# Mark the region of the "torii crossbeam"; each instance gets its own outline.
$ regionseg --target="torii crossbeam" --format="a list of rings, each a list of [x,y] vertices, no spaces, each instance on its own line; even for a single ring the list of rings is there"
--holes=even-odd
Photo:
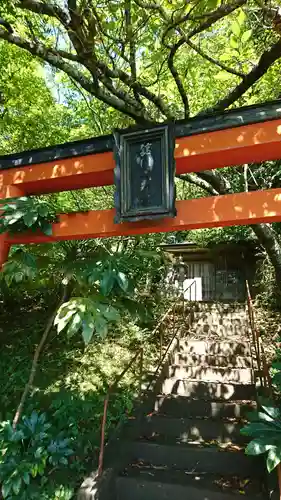
[[[98,210],[73,214],[64,214],[59,217],[59,222],[53,224],[53,236],[33,233],[10,235],[2,235],[0,241],[0,266],[7,258],[11,244],[52,242],[60,240],[129,235],[215,227],[281,221],[281,188],[261,191],[225,195],[182,201],[177,201],[177,216],[156,221],[147,221],[113,224],[114,210]],[[196,117],[184,122],[177,122],[175,126],[176,141],[175,148],[176,174],[182,174],[268,160],[275,160],[281,158],[281,100],[260,105],[231,110],[225,113]],[[98,186],[112,185],[114,181],[113,137],[109,135],[21,153],[12,155],[0,156],[0,198],[49,193]]]

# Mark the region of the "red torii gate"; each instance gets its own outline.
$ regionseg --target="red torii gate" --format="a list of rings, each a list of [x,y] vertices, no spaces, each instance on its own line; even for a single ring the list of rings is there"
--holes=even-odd
[[[53,224],[53,236],[36,233],[30,233],[0,236],[0,266],[5,262],[12,244],[53,242],[60,240],[118,236],[183,230],[281,221],[281,188],[268,190],[209,197],[176,202],[178,216],[155,221],[145,221],[114,224],[114,210],[98,210],[59,216],[59,222]],[[176,141],[175,148],[176,174],[182,174],[268,160],[275,160],[281,158],[281,101],[275,101],[256,106],[245,107],[223,113],[197,117],[184,122],[177,122],[175,126]],[[96,138],[0,157],[0,197],[4,198],[64,191],[89,187],[110,185],[114,183],[113,171],[115,166],[112,136],[103,136]]]

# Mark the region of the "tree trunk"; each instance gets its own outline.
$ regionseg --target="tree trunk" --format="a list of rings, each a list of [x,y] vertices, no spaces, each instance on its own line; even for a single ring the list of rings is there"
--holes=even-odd
[[[277,287],[281,292],[281,246],[278,240],[274,230],[270,224],[259,224],[251,226],[260,243],[265,249],[270,260],[275,270],[276,282]]]
[[[47,323],[39,344],[35,350],[33,359],[30,371],[29,378],[26,384],[20,400],[20,402],[15,413],[13,421],[13,429],[15,430],[18,423],[21,417],[25,403],[30,391],[34,381],[38,365],[38,361],[43,348],[45,344],[50,331],[51,331],[57,312],[59,308],[68,298],[69,292],[68,287],[68,283],[65,283],[63,286],[61,298],[57,306],[54,311],[51,315]]]

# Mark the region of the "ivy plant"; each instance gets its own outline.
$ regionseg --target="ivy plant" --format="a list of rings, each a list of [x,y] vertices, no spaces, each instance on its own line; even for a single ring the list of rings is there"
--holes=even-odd
[[[250,422],[241,429],[241,433],[246,436],[253,438],[246,447],[245,454],[257,456],[255,455],[267,454],[266,464],[269,473],[281,462],[281,413],[280,408],[276,407],[273,402],[268,401],[261,404],[260,410],[251,412],[248,416]]]
[[[7,232],[14,233],[23,232],[27,230],[36,231],[40,231],[49,236],[52,234],[52,224],[56,219],[56,215],[54,211],[47,202],[36,197],[20,197],[16,198],[11,198],[3,200],[0,200],[0,208],[1,212],[0,223],[0,234]]]
[[[47,478],[48,471],[64,466],[68,465],[68,458],[74,453],[69,444],[69,440],[64,439],[62,435],[54,435],[51,423],[47,421],[45,413],[41,414],[33,411],[29,417],[23,416],[16,429],[14,429],[10,421],[0,422],[0,480],[2,487],[2,495],[5,500],[11,500],[15,498],[22,499],[28,499],[33,498],[33,492],[36,486],[41,483],[43,488]]]

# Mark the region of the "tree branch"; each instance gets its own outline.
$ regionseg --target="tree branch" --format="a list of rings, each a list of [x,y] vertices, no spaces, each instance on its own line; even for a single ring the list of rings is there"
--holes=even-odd
[[[83,60],[76,54],[67,52],[63,50],[57,49],[48,48],[49,51],[56,56],[57,55],[65,59],[82,64],[83,64]]]
[[[181,175],[176,175],[176,177],[182,180],[197,186],[214,196],[214,195],[218,195],[218,193],[208,182],[194,174],[188,173],[187,174]]]
[[[174,58],[177,51],[180,47],[186,43],[191,46],[190,38],[212,26],[215,22],[228,15],[235,10],[245,4],[247,0],[236,0],[231,4],[221,5],[218,9],[212,12],[208,13],[208,17],[207,20],[203,22],[186,35],[179,26],[181,24],[189,18],[190,13],[172,24],[166,29],[162,38],[162,43],[165,43],[165,37],[170,30],[170,29],[175,28],[181,36],[181,37],[171,48],[168,60],[168,66],[176,84],[184,105],[184,115],[187,119],[189,115],[189,105],[188,98],[179,74],[174,64]],[[155,3],[152,8],[159,11],[163,20],[167,23],[169,20],[165,12],[161,7],[161,6]],[[228,72],[240,77],[242,74],[237,75],[234,69]],[[209,56],[210,63],[215,61]],[[138,5],[140,0],[135,0]],[[202,51],[200,56],[204,57]],[[226,66],[224,68],[226,71]]]
[[[142,95],[154,104],[161,112],[165,116],[172,121],[173,116],[170,112],[168,107],[166,106],[161,98],[148,90],[146,87],[142,86],[140,82],[136,81],[134,82],[131,77],[127,73],[120,69],[110,69],[103,61],[97,60],[97,66],[104,74],[110,78],[115,79],[119,79],[131,88],[136,90],[140,94]]]
[[[188,34],[184,33],[180,27],[181,24],[187,20],[194,20],[198,19],[198,17],[190,18],[190,13],[171,24],[166,29],[162,38],[164,40],[168,32],[173,28],[181,34],[182,38],[182,44],[188,40],[192,37],[206,30],[211,27],[214,23],[223,18],[227,16],[235,10],[245,4],[248,0],[236,0],[231,4],[224,4],[214,11],[208,13],[204,15],[200,16],[199,15],[199,19],[207,19],[198,26],[194,28]],[[169,21],[165,12],[161,12],[163,20],[169,23]]]
[[[235,87],[228,95],[216,103],[216,105],[211,108],[204,110],[204,113],[209,112],[217,111],[221,111],[227,108],[243,95],[248,89],[254,85],[281,56],[281,39],[279,39],[269,50],[264,52],[261,57],[257,65],[244,77],[242,82]]]
[[[176,29],[178,31],[179,26],[189,20],[192,12],[197,6],[200,1],[201,0],[197,0],[197,2],[194,2],[194,4],[189,12],[183,16],[179,18],[171,23],[169,23],[169,18],[165,19],[168,24],[162,36],[162,41],[164,42],[168,34],[172,29]],[[183,35],[185,34],[183,33],[179,32]]]
[[[60,20],[64,27],[68,27],[70,20],[68,13],[57,5],[55,4],[51,4],[35,0],[20,0],[19,7],[33,12],[39,14],[47,15],[47,16],[56,18]]]
[[[125,20],[126,34],[126,38],[129,44],[129,61],[131,72],[133,82],[136,82],[137,78],[136,55],[136,49],[133,34],[132,18],[131,11],[131,0],[125,0]],[[143,104],[138,93],[134,87],[133,89],[134,95],[137,102],[143,107]]]
[[[147,3],[142,1],[143,0],[134,0],[135,3],[141,8],[148,10],[158,11],[161,15],[163,17],[167,16],[165,11],[161,5],[155,1],[151,3]]]
[[[188,98],[184,88],[184,86],[177,70],[174,64],[174,58],[178,49],[182,44],[180,39],[180,41],[173,46],[170,52],[168,59],[168,66],[171,73],[174,79],[183,102],[184,106],[184,117],[186,120],[189,116],[190,111],[189,106]]]
[[[227,16],[238,8],[245,4],[246,4],[247,0],[236,0],[232,3],[226,4],[222,4],[219,8],[212,12],[207,15],[207,19],[198,26],[188,33],[187,37],[188,39],[206,30],[211,27],[214,23],[223,18]]]
[[[202,171],[197,174],[198,176],[210,185],[211,185],[214,190],[219,194],[227,194],[231,192],[231,186],[229,182],[219,171],[215,170],[209,170],[211,171],[206,170],[208,171]]]
[[[85,51],[83,41],[81,38],[80,30],[78,34],[70,28],[71,20],[70,16],[63,10],[56,6],[36,0],[21,0],[20,7],[38,14],[42,14],[57,18],[62,22],[68,33],[78,55],[73,54],[60,50],[56,50],[45,47],[41,42],[37,42],[43,50],[39,51],[24,44],[13,41],[3,37],[5,39],[21,47],[42,58],[54,66],[62,69],[73,78],[76,79],[77,74],[73,74],[73,67],[69,73],[64,64],[63,68],[48,57],[47,54],[53,54],[54,58],[58,56],[76,62],[80,63],[89,70],[94,80],[91,84],[91,90],[89,90],[89,85],[85,86],[85,82],[82,83],[80,77],[77,81],[83,88],[113,107],[126,114],[127,114],[138,121],[149,122],[144,106],[136,113],[131,110],[127,113],[124,106],[127,102],[129,106],[133,106],[129,93],[123,92],[122,99],[124,103],[122,103],[110,98],[110,94],[103,94],[101,90],[94,90],[92,86],[94,83],[98,89],[97,72],[97,62],[94,56],[93,50]],[[109,78],[118,78],[131,88],[135,95],[142,95],[156,106],[167,119],[174,119],[168,108],[164,103],[161,98],[147,89],[138,82],[133,80],[136,75],[131,76],[120,70],[112,70],[104,63],[99,60],[99,69]],[[139,98],[137,107],[140,108],[141,102]],[[104,77],[102,83],[105,84]],[[115,90],[114,95],[117,95]],[[82,74],[79,75],[83,78]]]
[[[129,94],[125,92],[120,88],[115,87],[110,78],[108,78],[104,75],[103,74],[99,74],[99,79],[103,84],[111,93],[131,106],[140,109],[141,107],[140,103],[135,99],[132,98]],[[148,116],[146,116],[147,121],[150,121]]]
[[[243,79],[246,75],[243,73],[233,69],[229,67],[205,53],[202,49],[189,40],[187,40],[187,44],[196,52],[202,57],[211,63],[219,67],[223,70],[227,72]]]
[[[4,29],[0,28],[0,38],[28,51],[33,55],[36,56],[55,67],[63,71],[72,78],[91,94],[95,96],[108,105],[133,118],[137,123],[144,124],[151,122],[142,110],[135,109],[116,97],[104,91],[88,78],[74,66],[65,61],[53,48],[51,50],[40,42],[35,43],[31,41],[22,38],[17,35],[10,34]]]

